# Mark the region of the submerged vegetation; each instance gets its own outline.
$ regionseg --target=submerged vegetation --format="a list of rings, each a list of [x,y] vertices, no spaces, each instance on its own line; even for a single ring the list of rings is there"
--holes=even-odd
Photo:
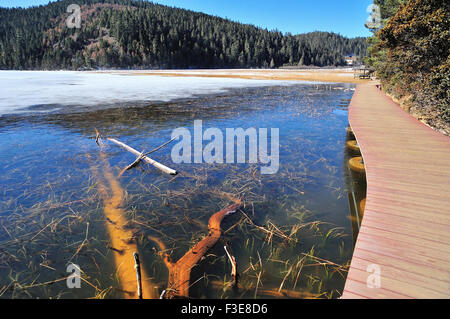
[[[380,5],[384,27],[374,30],[375,36],[369,40],[373,46],[369,49],[370,57],[365,61],[371,66],[375,68],[385,90],[405,105],[412,114],[445,134],[450,135],[450,3],[445,0],[375,0],[374,4]]]
[[[334,33],[324,32],[315,32],[297,35],[285,34],[275,30],[271,31],[246,24],[239,23],[206,14],[164,6],[145,1],[121,0],[64,0],[51,3],[47,5],[25,9],[16,8],[12,9],[0,8],[0,69],[70,69],[111,68],[195,68],[278,67],[286,65],[293,66],[338,66],[345,65],[345,55],[352,54],[362,57],[366,55],[367,44],[364,38],[350,39]],[[65,25],[69,14],[65,11],[70,4],[79,4],[81,8],[81,29],[70,29]]]
[[[122,214],[123,220],[114,224],[131,235],[129,244],[139,250],[143,274],[142,285],[147,296],[158,296],[169,286],[169,270],[161,253],[177,261],[208,235],[208,222],[213,214],[230,205],[230,198],[222,194],[227,193],[242,200],[242,207],[221,222],[222,233],[216,245],[207,251],[190,273],[189,298],[337,298],[341,295],[353,247],[344,181],[346,109],[351,92],[330,89],[340,86],[306,86],[245,89],[233,94],[138,108],[114,109],[86,113],[13,116],[3,118],[0,140],[13,135],[19,148],[8,148],[8,157],[0,156],[2,179],[0,210],[0,298],[101,298],[124,297],[123,285],[115,254],[127,254],[112,241],[106,209]],[[142,163],[118,177],[121,171],[136,158],[113,144],[107,144],[101,153],[96,143],[95,126],[106,136],[117,137],[138,149],[155,147],[162,144],[175,126],[189,125],[187,120],[200,111],[206,124],[227,128],[232,120],[235,125],[283,125],[284,141],[280,151],[281,168],[277,175],[260,175],[258,164],[187,164],[176,167],[179,174],[175,176],[164,174]],[[70,262],[80,265],[82,272],[82,289],[66,289],[67,266]],[[233,286],[232,267],[223,246],[236,258],[239,279],[237,286]],[[170,163],[170,151],[164,147],[151,155],[163,163]],[[39,144],[34,141],[39,132],[52,132],[39,137]],[[239,119],[234,117],[239,109]]]

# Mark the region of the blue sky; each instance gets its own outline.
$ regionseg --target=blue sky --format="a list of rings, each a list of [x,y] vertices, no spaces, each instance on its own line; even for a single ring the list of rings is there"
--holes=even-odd
[[[290,32],[294,34],[315,31],[332,31],[350,37],[371,35],[369,31],[364,28],[364,24],[369,15],[366,10],[373,1],[369,0],[246,0],[156,0],[152,2],[203,12],[219,16],[269,29],[277,29],[283,32]],[[48,0],[0,0],[0,6],[20,6],[25,7],[48,3]]]

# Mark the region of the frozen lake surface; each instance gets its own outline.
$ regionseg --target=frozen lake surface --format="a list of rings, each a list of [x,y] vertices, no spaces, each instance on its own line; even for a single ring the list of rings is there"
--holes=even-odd
[[[45,112],[59,110],[65,112],[76,112],[88,108],[88,110],[108,108],[112,106],[116,107],[119,103],[130,103],[167,102],[179,99],[191,98],[199,95],[224,93],[231,89],[249,87],[274,86],[298,84],[298,81],[254,80],[230,78],[180,77],[172,77],[84,72],[66,71],[0,71],[0,115],[29,112]]]

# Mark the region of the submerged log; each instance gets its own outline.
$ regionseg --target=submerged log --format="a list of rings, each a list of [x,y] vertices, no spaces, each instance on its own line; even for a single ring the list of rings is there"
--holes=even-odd
[[[169,275],[168,286],[165,292],[164,297],[169,299],[177,297],[186,298],[189,296],[189,290],[190,274],[191,270],[205,254],[208,250],[216,244],[221,235],[221,223],[225,216],[233,213],[241,207],[241,201],[236,199],[234,204],[231,205],[214,214],[210,217],[208,225],[209,231],[208,235],[199,242],[175,263],[171,262],[166,252],[166,248],[160,240],[154,237],[149,236],[150,239],[157,243],[160,249],[160,254],[169,271]]]
[[[123,190],[114,176],[104,153],[100,151],[100,156],[103,163],[103,174],[100,173],[96,165],[91,165],[91,170],[94,176],[97,180],[97,189],[104,202],[104,215],[106,222],[107,229],[110,239],[110,246],[114,260],[121,290],[125,298],[149,298],[154,299],[158,298],[153,284],[143,268],[141,271],[140,277],[144,284],[139,292],[136,291],[136,272],[133,252],[138,251],[135,237],[132,231],[126,228],[128,222],[125,210],[121,207],[123,199]]]
[[[113,138],[106,138],[110,141],[130,152],[136,155],[140,159],[141,159],[157,168],[163,172],[172,175],[176,175],[177,171],[170,168],[144,155],[140,152],[127,145],[124,143],[117,140]]]

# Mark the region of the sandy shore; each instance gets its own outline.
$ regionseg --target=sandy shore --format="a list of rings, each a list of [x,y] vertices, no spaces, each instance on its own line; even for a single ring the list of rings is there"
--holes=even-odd
[[[299,69],[295,70],[279,69],[215,69],[193,70],[139,70],[99,71],[117,74],[147,75],[170,76],[195,77],[237,78],[261,80],[296,80],[307,81],[330,82],[353,83],[364,83],[369,80],[354,79],[354,71],[350,68],[345,69]]]

